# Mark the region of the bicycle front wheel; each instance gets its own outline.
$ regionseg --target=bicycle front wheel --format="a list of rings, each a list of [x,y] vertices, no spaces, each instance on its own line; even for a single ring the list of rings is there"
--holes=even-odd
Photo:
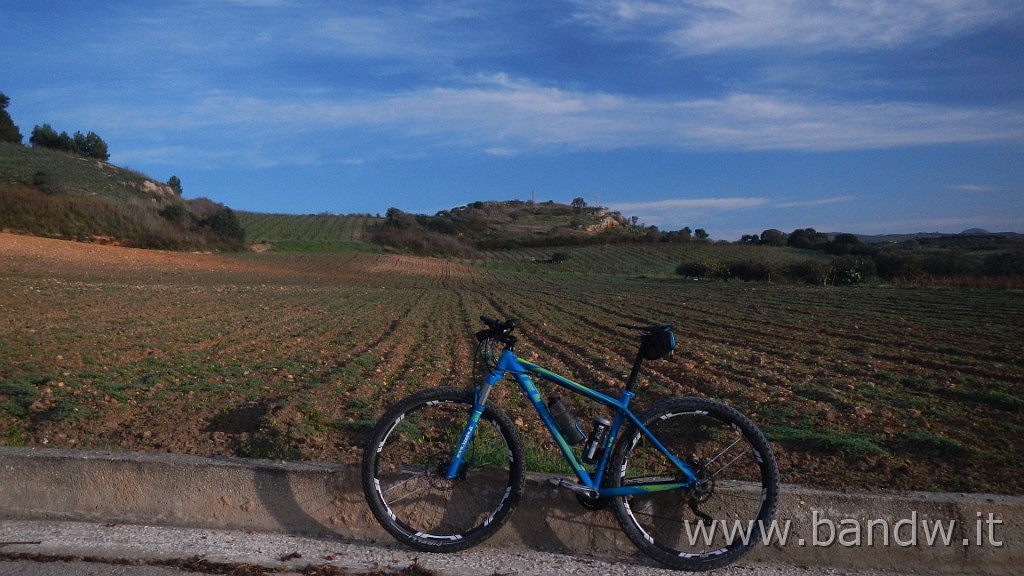
[[[525,477],[522,443],[508,415],[492,404],[487,404],[455,478],[446,478],[446,471],[471,413],[473,393],[459,388],[441,388],[417,392],[395,404],[376,425],[364,454],[362,469],[363,490],[374,516],[387,531],[400,541],[419,550],[435,552],[454,552],[474,546],[492,536],[510,516],[521,498]]]
[[[660,402],[637,417],[673,457],[686,464],[697,477],[697,483],[689,489],[645,493],[613,499],[616,518],[634,544],[653,558],[673,568],[695,571],[709,570],[731,564],[759,541],[763,530],[767,531],[775,511],[778,497],[778,470],[774,457],[764,436],[748,418],[724,404],[701,398],[680,398]],[[687,479],[635,425],[629,425],[614,447],[610,468],[612,486],[679,482]]]

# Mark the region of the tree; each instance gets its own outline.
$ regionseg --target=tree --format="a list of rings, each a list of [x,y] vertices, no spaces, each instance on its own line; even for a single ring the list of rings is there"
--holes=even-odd
[[[570,205],[576,210],[580,211],[587,206],[587,205],[583,197],[578,197],[573,199]]]
[[[109,155],[107,145],[95,132],[90,131],[87,135],[83,136],[80,131],[74,134],[73,141],[77,153],[88,158],[94,158],[103,161],[108,161]]]
[[[709,235],[703,228],[699,228],[694,230],[693,234],[695,239],[703,241],[709,239]]]
[[[385,220],[385,225],[391,227],[399,229],[405,229],[410,228],[417,224],[414,216],[394,207],[392,207],[387,210]]]
[[[107,144],[96,133],[91,131],[85,136],[79,131],[72,137],[63,131],[58,134],[50,125],[44,124],[35,126],[30,137],[30,144],[35,147],[44,147],[105,161],[109,159]]]
[[[827,254],[836,255],[847,255],[853,253],[855,249],[860,246],[860,241],[856,235],[847,233],[840,233],[835,236],[833,240],[824,246],[824,250]]]
[[[167,182],[167,185],[174,191],[177,196],[182,196],[183,191],[180,179],[176,175],[172,175]]]
[[[54,149],[66,149],[71,142],[66,133],[58,134],[49,124],[35,125],[32,131],[29,141],[32,146],[37,147],[44,147]]]
[[[821,249],[828,243],[827,235],[816,231],[813,227],[803,229],[795,229],[789,236],[787,243],[789,247],[814,250]]]
[[[771,246],[786,246],[788,239],[788,235],[777,229],[765,229],[760,236],[760,244]]]
[[[6,110],[9,104],[10,99],[0,91],[0,142],[9,142],[21,144],[23,137],[19,130]]]

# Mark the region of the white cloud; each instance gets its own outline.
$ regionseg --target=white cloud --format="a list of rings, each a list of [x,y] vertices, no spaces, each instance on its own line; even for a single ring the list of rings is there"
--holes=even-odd
[[[784,202],[776,205],[781,208],[808,207],[829,205],[849,202],[855,199],[853,196],[840,196],[828,198],[804,201]]]
[[[1015,0],[874,0],[692,0],[684,2],[651,0],[584,0],[578,3],[577,18],[614,37],[641,37],[655,31],[662,40],[684,54],[699,54],[733,50],[748,50],[774,47],[799,48],[819,51],[883,49],[967,33],[995,23],[1013,19],[1021,13],[1021,3]]]
[[[46,121],[99,130],[115,149],[141,158],[209,143],[217,152],[206,157],[264,164],[284,162],[280,150],[290,148],[303,163],[354,157],[367,159],[408,155],[424,150],[448,149],[500,156],[644,148],[695,151],[743,150],[842,151],[958,143],[1021,142],[1024,138],[1024,112],[1018,107],[991,108],[878,100],[851,102],[804,92],[751,88],[757,83],[700,98],[682,88],[679,95],[633,95],[627,85],[616,91],[614,80],[592,90],[568,75],[561,81],[534,79],[500,72],[500,63],[514,60],[505,52],[493,60],[488,48],[513,46],[479,32],[477,22],[497,31],[503,10],[526,10],[467,2],[428,2],[409,7],[388,3],[326,4],[308,8],[272,0],[238,0],[231,3],[196,2],[188,7],[200,11],[195,26],[181,28],[174,3],[160,10],[121,7],[99,54],[85,48],[74,53],[118,72],[105,81],[93,79],[38,88]],[[631,35],[643,42],[672,42],[702,50],[726,50],[776,46],[811,46],[825,49],[892,45],[957,34],[1022,14],[1020,0],[831,0],[695,0],[687,2],[652,0],[588,0],[571,5],[579,21],[609,34]],[[378,75],[376,57],[396,60],[416,72],[401,83],[348,84],[344,77],[321,80],[309,70],[294,85],[275,77],[290,78],[290,66],[326,52],[330,63],[341,61]],[[472,61],[458,77],[455,68]],[[124,58],[137,67],[121,66]]]
[[[430,149],[475,150],[496,156],[573,151],[603,151],[649,147],[658,149],[696,151],[739,150],[841,151],[882,149],[906,146],[1024,140],[1024,112],[903,103],[871,104],[845,104],[780,94],[733,93],[722,97],[690,100],[647,98],[571,90],[498,75],[471,78],[458,84],[351,98],[328,98],[314,92],[274,96],[235,94],[220,90],[199,95],[192,102],[170,102],[161,107],[152,100],[113,109],[100,107],[79,116],[103,120],[105,134],[118,131],[135,136],[147,133],[213,142],[244,157],[259,153],[266,146],[269,163],[283,141],[313,150],[325,158],[357,153],[364,158],[403,155]],[[346,149],[358,142],[359,152]]]
[[[628,217],[637,217],[640,222],[646,225],[653,225],[663,229],[678,229],[684,226],[692,226],[696,223],[706,226],[716,221],[732,219],[730,214],[740,211],[755,209],[769,205],[769,199],[758,197],[722,197],[720,198],[678,198],[646,202],[628,202],[610,203],[607,207]]]
[[[996,191],[999,189],[995,187],[986,185],[970,183],[970,184],[949,185],[948,188],[959,191],[971,193],[984,193]]]
[[[617,211],[630,214],[667,212],[672,211],[691,211],[704,213],[711,212],[738,210],[762,206],[769,203],[768,198],[756,197],[727,197],[721,198],[668,199],[648,202],[630,202],[609,204],[608,208]]]

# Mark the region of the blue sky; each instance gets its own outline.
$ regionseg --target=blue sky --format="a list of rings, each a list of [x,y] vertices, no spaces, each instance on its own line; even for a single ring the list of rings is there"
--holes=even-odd
[[[1024,4],[1019,0],[585,0],[424,2],[275,0],[90,1],[0,0],[0,91],[12,99],[8,111],[27,139],[34,125],[48,123],[59,131],[96,131],[109,145],[112,163],[141,171],[162,182],[177,174],[187,197],[207,197],[236,209],[280,213],[383,213],[390,207],[430,214],[477,200],[573,200],[608,206],[662,229],[704,228],[716,239],[731,240],[769,228],[865,233],[958,232],[968,228],[1024,232]]]

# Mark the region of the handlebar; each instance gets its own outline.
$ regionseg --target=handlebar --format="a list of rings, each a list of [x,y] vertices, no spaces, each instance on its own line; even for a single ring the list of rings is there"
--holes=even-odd
[[[502,321],[486,316],[480,316],[480,320],[490,328],[477,332],[476,337],[478,341],[495,339],[507,344],[515,340],[511,333],[519,324],[518,320],[514,319],[509,319]]]

